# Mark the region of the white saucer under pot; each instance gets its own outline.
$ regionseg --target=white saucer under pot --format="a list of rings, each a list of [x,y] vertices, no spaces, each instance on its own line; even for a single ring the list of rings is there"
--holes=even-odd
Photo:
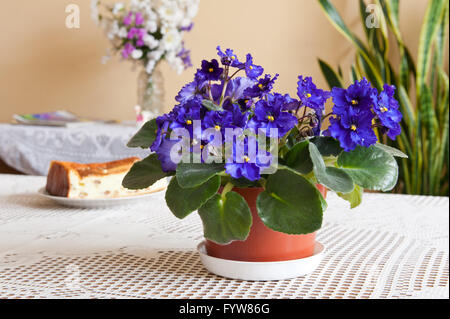
[[[213,257],[207,254],[205,246],[205,242],[201,242],[197,247],[203,264],[208,271],[217,275],[228,278],[242,280],[262,281],[290,279],[306,275],[314,271],[319,265],[323,257],[325,250],[323,245],[317,242],[312,256],[300,259],[283,261],[269,262],[250,262],[230,260]]]

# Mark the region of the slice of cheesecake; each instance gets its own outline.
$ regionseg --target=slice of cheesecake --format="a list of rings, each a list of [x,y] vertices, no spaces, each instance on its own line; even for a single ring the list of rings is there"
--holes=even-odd
[[[82,164],[70,162],[54,161],[51,163],[48,175],[46,189],[49,195],[72,198],[84,198],[88,199],[109,198],[125,197],[146,194],[163,190],[167,185],[166,179],[160,180],[148,188],[140,190],[131,190],[127,189],[122,186],[122,180],[135,162],[139,161],[138,157],[134,157],[116,161],[101,163]]]

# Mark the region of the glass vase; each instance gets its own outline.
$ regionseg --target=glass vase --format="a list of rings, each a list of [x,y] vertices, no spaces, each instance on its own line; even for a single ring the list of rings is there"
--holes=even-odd
[[[138,117],[137,121],[144,123],[161,115],[164,107],[164,81],[162,73],[158,66],[153,70],[152,74],[148,74],[145,69],[141,71],[138,77],[138,105],[137,109],[138,113]]]

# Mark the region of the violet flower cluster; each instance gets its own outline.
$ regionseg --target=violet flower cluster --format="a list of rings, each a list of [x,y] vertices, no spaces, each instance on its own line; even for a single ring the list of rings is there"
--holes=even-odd
[[[239,128],[249,133],[264,132],[265,138],[277,140],[280,146],[278,150],[292,138],[294,142],[314,136],[327,135],[337,139],[344,151],[351,151],[359,145],[367,148],[378,141],[374,131],[376,127],[393,139],[400,133],[400,121],[402,117],[397,102],[394,97],[394,87],[385,85],[383,92],[378,93],[365,78],[351,85],[347,89],[333,88],[330,92],[317,88],[310,77],[298,76],[297,98],[273,91],[274,83],[278,77],[264,73],[263,67],[254,63],[252,54],[247,54],[243,61],[230,49],[223,50],[217,46],[219,59],[203,60],[192,81],[184,86],[175,98],[178,103],[171,112],[156,119],[157,136],[151,148],[157,155],[165,172],[175,171],[178,163],[172,160],[170,155],[179,140],[171,138],[171,132],[181,127],[189,132],[190,146],[200,145],[200,149],[211,146],[224,146],[224,139],[218,141],[205,131],[212,129],[224,136],[227,128]],[[278,153],[271,155],[269,147],[256,145],[263,148],[270,162],[262,162],[249,156],[249,142],[254,142],[255,136],[246,134],[244,138],[233,141],[233,155],[229,159],[222,153],[226,173],[235,179],[259,180],[264,169]],[[325,114],[325,104],[330,97],[334,104],[331,114]],[[330,126],[325,131],[321,131],[322,122],[326,117],[330,117]],[[243,151],[244,157],[240,159],[236,158],[237,149]],[[196,127],[194,121],[201,121],[201,125]]]
[[[92,16],[105,30],[114,50],[119,53],[123,59],[143,63],[148,74],[152,74],[156,65],[160,60],[165,59],[173,69],[180,73],[186,68],[192,66],[189,51],[184,47],[183,38],[183,33],[191,30],[193,25],[192,20],[198,10],[199,0],[165,0],[161,1],[145,0],[131,0],[128,8],[124,3],[119,2],[112,6],[104,6],[105,13],[99,13],[99,0],[92,0]]]
[[[324,135],[332,136],[339,141],[342,148],[346,151],[350,151],[354,149],[359,145],[369,147],[377,142],[377,136],[375,135],[374,128],[379,127],[381,133],[386,134],[390,139],[394,140],[401,132],[400,122],[402,118],[398,102],[394,97],[395,87],[385,84],[382,92],[378,93],[377,89],[373,88],[367,80],[365,78],[350,85],[347,89],[337,88],[333,88],[331,94],[334,105],[329,128],[324,133]]]

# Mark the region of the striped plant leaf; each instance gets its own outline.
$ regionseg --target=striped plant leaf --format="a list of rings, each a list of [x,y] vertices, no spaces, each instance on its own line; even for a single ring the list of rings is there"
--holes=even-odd
[[[328,64],[322,60],[319,59],[319,63],[321,70],[324,75],[327,82],[329,86],[330,90],[334,87],[344,88],[343,87],[342,80],[340,76],[331,68],[329,64]]]
[[[382,15],[379,20],[381,28],[366,28],[366,19],[369,14],[366,10],[366,0],[359,0],[360,17],[366,40],[365,44],[350,30],[329,0],[317,0],[329,19],[339,32],[343,34],[356,48],[355,59],[348,72],[350,82],[366,77],[379,91],[385,83],[397,86],[396,95],[403,117],[401,124],[402,132],[395,141],[391,141],[382,136],[380,141],[397,148],[408,155],[409,159],[399,159],[400,177],[399,190],[414,194],[448,195],[449,187],[448,179],[449,175],[449,91],[449,81],[444,69],[449,11],[448,0],[430,0],[425,13],[420,34],[418,58],[416,64],[402,36],[399,19],[400,13],[399,0],[375,0],[374,3],[382,7]],[[394,67],[389,60],[389,44],[397,46],[399,65]],[[341,84],[345,86],[341,70],[335,72],[330,68],[321,68],[326,78],[337,73]],[[395,41],[389,43],[389,35],[393,35]]]
[[[432,43],[433,43],[439,27],[439,23],[442,16],[445,0],[433,0],[429,2],[426,12],[420,36],[417,69],[417,80],[416,85],[417,95],[419,96],[424,88],[429,75],[432,50]]]

